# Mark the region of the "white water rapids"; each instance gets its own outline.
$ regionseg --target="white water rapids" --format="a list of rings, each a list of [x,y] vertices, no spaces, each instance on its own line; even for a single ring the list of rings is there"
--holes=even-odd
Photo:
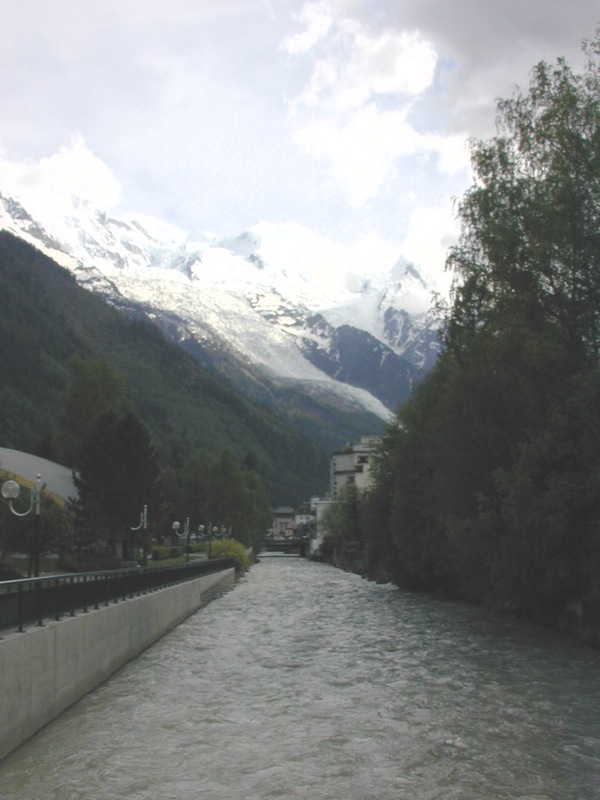
[[[600,800],[600,653],[556,634],[464,606],[406,592],[296,557],[264,557],[230,592],[203,609],[71,709],[0,765],[0,799],[12,800],[378,800]]]

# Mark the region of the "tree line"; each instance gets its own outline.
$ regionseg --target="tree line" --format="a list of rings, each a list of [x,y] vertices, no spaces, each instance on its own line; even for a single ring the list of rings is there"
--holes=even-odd
[[[116,566],[120,559],[130,560],[150,551],[152,539],[163,540],[172,535],[172,522],[190,520],[190,531],[193,536],[201,525],[224,527],[239,542],[258,551],[271,520],[270,505],[264,483],[253,468],[251,453],[243,464],[229,447],[216,452],[200,451],[192,454],[179,465],[161,462],[151,436],[128,397],[125,375],[101,358],[77,358],[69,360],[70,380],[55,427],[53,445],[59,461],[73,466],[78,498],[72,498],[64,508],[49,496],[44,496],[42,522],[38,538],[33,533],[33,519],[16,519],[4,501],[0,506],[0,559],[16,552],[27,552],[32,560],[36,552],[59,552],[74,564]],[[148,526],[139,524],[145,507]]]
[[[56,424],[71,377],[69,363],[78,357],[86,360],[103,359],[125,376],[127,396],[151,435],[161,464],[172,463],[176,468],[200,449],[214,454],[230,447],[242,462],[250,451],[255,469],[265,481],[272,504],[297,503],[318,491],[327,475],[328,439],[351,438],[366,424],[363,418],[333,414],[318,421],[323,409],[291,407],[289,397],[282,412],[278,396],[266,397],[255,391],[252,379],[241,380],[233,365],[214,367],[208,353],[192,355],[171,339],[171,331],[145,319],[143,307],[114,308],[100,296],[78,285],[73,275],[32,246],[6,231],[0,231],[0,440],[2,445],[73,466],[64,456],[56,440]],[[315,420],[315,428],[302,433],[300,420],[306,417]]]
[[[436,365],[397,412],[382,441],[371,492],[348,499],[354,509],[352,526],[333,523],[332,540],[343,555],[345,545],[362,550],[367,570],[415,587],[513,610],[540,621],[553,622],[569,603],[592,625],[600,624],[600,41],[599,34],[584,44],[585,67],[576,74],[562,58],[553,64],[539,63],[532,71],[528,91],[497,102],[497,136],[470,143],[474,182],[459,202],[460,242],[448,252],[447,266],[455,276],[450,303],[440,304],[443,350]]]

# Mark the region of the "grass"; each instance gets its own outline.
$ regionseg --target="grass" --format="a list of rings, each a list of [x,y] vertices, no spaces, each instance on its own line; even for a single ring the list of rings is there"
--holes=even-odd
[[[40,560],[40,576],[51,575],[65,574],[65,570],[59,568],[59,559],[55,557],[54,558],[42,557]],[[176,557],[154,561],[149,557],[146,566],[149,568],[155,568],[170,565],[181,565],[186,563],[186,556],[183,554]],[[21,572],[24,578],[27,578],[29,559],[21,556],[7,557],[5,561]],[[205,555],[205,550],[190,553],[189,562]],[[82,569],[84,572],[88,570]]]

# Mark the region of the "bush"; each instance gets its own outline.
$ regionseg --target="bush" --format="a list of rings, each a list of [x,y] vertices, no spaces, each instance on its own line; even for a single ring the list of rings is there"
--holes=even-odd
[[[236,574],[238,577],[243,574],[250,568],[251,562],[244,545],[237,541],[232,539],[213,541],[211,549],[211,558],[230,558],[234,559]]]
[[[83,553],[78,553],[61,557],[58,561],[58,565],[59,569],[65,572],[70,572],[77,573],[103,571],[117,569],[123,566],[122,561],[114,556],[109,554]]]
[[[4,581],[15,580],[21,579],[23,576],[22,572],[15,567],[9,563],[5,562],[0,562],[0,581]]]
[[[183,555],[184,551],[184,546],[158,545],[154,545],[152,549],[152,560],[156,561],[166,559],[176,558]]]

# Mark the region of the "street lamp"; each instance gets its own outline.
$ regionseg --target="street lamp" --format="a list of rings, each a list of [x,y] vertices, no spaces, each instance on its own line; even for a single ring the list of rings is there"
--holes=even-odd
[[[190,562],[189,561],[189,518],[187,518],[184,527],[183,533],[179,534],[180,523],[176,521],[172,523],[172,528],[176,536],[180,538],[185,538],[186,542],[186,548],[185,546],[186,554],[186,563]]]
[[[17,516],[23,517],[34,511],[34,573],[35,577],[39,577],[40,524],[41,498],[41,475],[37,473],[35,485],[30,491],[30,506],[28,510],[24,512],[17,511],[13,506],[12,501],[19,496],[21,487],[15,480],[9,480],[4,482],[1,489],[2,496],[9,501],[9,506],[12,513]]]
[[[217,536],[218,532],[218,527],[212,527],[212,523],[205,528],[205,525],[200,525],[199,528],[200,535],[203,536],[206,529],[206,535],[208,538],[208,549],[207,556],[209,560],[211,557],[211,551],[212,539]]]
[[[143,510],[140,515],[140,521],[139,525],[135,526],[130,526],[130,530],[135,531],[142,529],[147,529],[147,507],[148,506],[144,505]]]
[[[147,505],[144,505],[142,511],[140,515],[140,523],[136,526],[130,526],[130,530],[135,532],[142,529],[147,531]],[[147,565],[147,559],[146,546],[147,542],[144,537],[144,540],[142,546],[143,555],[142,556],[142,565],[145,566]]]

